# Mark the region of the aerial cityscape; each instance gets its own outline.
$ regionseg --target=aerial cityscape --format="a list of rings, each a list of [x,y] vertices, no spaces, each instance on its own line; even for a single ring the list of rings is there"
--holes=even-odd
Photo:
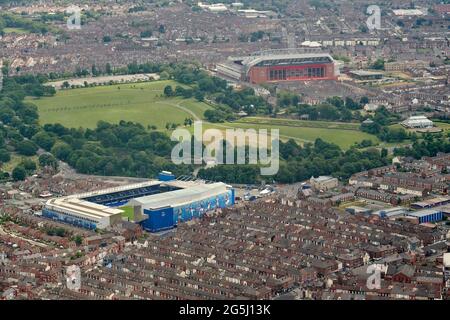
[[[450,0],[137,0],[0,0],[0,300],[235,300],[244,301],[359,300],[450,300]],[[223,315],[270,315],[270,304],[262,303],[253,308],[214,310]],[[177,314],[213,317],[213,310],[185,306],[175,310]]]

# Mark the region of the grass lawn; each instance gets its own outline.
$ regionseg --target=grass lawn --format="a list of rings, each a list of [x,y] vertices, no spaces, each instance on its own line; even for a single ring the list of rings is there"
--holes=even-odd
[[[127,218],[131,221],[133,220],[134,212],[134,208],[130,206],[126,206],[118,208],[125,211],[124,212],[122,215],[122,217]]]
[[[434,123],[437,127],[441,128],[445,131],[450,131],[450,123],[449,123],[434,121]]]
[[[154,125],[160,130],[165,131],[165,123],[177,123],[182,125],[185,118],[203,119],[203,112],[212,107],[207,104],[199,102],[193,99],[168,98],[162,97],[164,87],[168,85],[174,87],[178,84],[173,81],[154,81],[145,83],[125,84],[88,88],[61,90],[53,97],[48,97],[37,99],[28,98],[27,100],[37,105],[41,124],[54,123],[60,123],[65,126],[75,128],[81,127],[88,128],[95,128],[97,122],[101,120],[113,123],[117,123],[121,120],[138,122],[145,126]],[[215,128],[223,130],[229,128],[280,129],[280,139],[285,140],[292,138],[300,143],[307,142],[313,142],[318,138],[339,145],[342,149],[347,149],[356,142],[360,142],[365,139],[369,139],[376,143],[380,142],[375,136],[359,131],[359,123],[347,123],[256,117],[249,117],[230,123],[218,124],[204,123],[204,129]]]
[[[208,123],[203,123],[203,129],[214,128],[224,130],[228,128],[257,129],[267,129],[270,136],[270,129],[279,129],[280,135],[280,139],[285,141],[289,139],[293,139],[300,143],[309,142],[314,142],[318,137],[325,141],[337,144],[343,149],[347,149],[356,142],[360,142],[365,139],[371,140],[375,143],[379,142],[378,138],[372,135],[357,130],[359,124],[347,123],[338,123],[319,121],[304,121],[280,119],[263,118],[249,117],[236,122],[228,123],[230,122],[216,124]],[[355,129],[342,129],[347,127]]]
[[[15,167],[21,163],[24,159],[29,159],[35,162],[37,166],[39,165],[38,160],[38,156],[27,157],[25,156],[13,154],[11,156],[11,160],[0,167],[0,170],[3,171],[11,173]]]
[[[263,124],[286,126],[297,127],[319,128],[328,129],[338,129],[355,130],[359,130],[360,124],[358,123],[333,122],[325,121],[312,121],[306,120],[284,119],[278,118],[256,117],[245,117],[236,122],[246,123]]]
[[[4,28],[3,30],[5,33],[6,34],[12,33],[21,34],[29,34],[29,31],[25,29],[21,28]]]
[[[170,85],[174,87],[178,84],[173,81],[156,81],[152,82],[129,84],[120,84],[116,85],[64,90],[58,91],[54,97],[46,97],[38,99],[26,99],[37,105],[41,124],[54,123],[59,123],[67,127],[74,127],[95,128],[98,121],[102,120],[113,123],[117,123],[121,120],[138,122],[145,126],[156,125],[160,130],[164,130],[166,123],[176,123],[183,124],[185,118],[203,118],[203,112],[211,107],[205,103],[201,103],[193,99],[186,100],[178,98],[166,98],[161,96],[166,85]]]

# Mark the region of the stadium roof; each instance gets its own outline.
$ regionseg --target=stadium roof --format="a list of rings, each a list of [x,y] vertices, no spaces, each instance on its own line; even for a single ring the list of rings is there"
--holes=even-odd
[[[167,207],[172,207],[181,205],[206,198],[212,197],[224,193],[227,189],[227,185],[223,183],[213,183],[211,184],[201,184],[185,189],[178,190],[167,193],[152,195],[144,197],[136,198],[130,201],[130,204],[135,205],[139,205],[147,209],[155,209]]]
[[[245,57],[238,58],[232,59],[235,61],[242,61],[242,64],[249,68],[250,68],[259,64],[281,64],[300,63],[298,62],[307,63],[314,63],[327,61],[328,62],[332,62],[334,61],[330,54],[326,53],[282,53],[278,54],[274,53],[274,54],[261,55],[257,55]]]
[[[135,189],[161,184],[163,182],[156,180],[151,180],[145,182],[120,186],[109,188],[78,194],[69,196],[68,198],[77,198],[79,199],[108,194],[118,192],[130,190]]]
[[[123,210],[113,208],[86,200],[96,196],[105,195],[120,192],[124,192],[146,187],[160,185],[167,185],[184,189],[178,190],[179,191],[183,191],[187,194],[191,194],[189,192],[191,189],[195,196],[195,191],[200,192],[202,186],[205,186],[205,190],[212,190],[214,185],[218,188],[217,184],[204,184],[199,185],[200,182],[196,181],[180,181],[176,180],[165,182],[157,180],[146,181],[146,182],[109,188],[91,192],[64,197],[51,199],[46,202],[46,207],[56,211],[62,211],[84,218],[91,219],[95,221],[99,221],[104,218],[123,213]],[[158,196],[162,199],[172,199],[171,194],[178,192],[173,190],[172,192],[164,193],[151,196],[143,197],[136,199],[146,199]]]
[[[111,215],[121,214],[123,210],[111,208],[106,206],[93,203],[75,198],[64,197],[63,198],[52,199],[46,202],[46,207],[57,210],[62,210],[67,211],[73,214],[78,216],[92,219],[98,221],[103,218],[113,216]]]

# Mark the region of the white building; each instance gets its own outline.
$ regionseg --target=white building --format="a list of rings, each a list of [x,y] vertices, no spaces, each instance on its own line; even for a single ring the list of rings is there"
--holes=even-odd
[[[311,186],[316,190],[319,190],[326,191],[337,187],[339,183],[337,178],[336,178],[329,176],[320,176],[317,178],[311,177],[310,182]]]
[[[401,123],[404,126],[408,128],[432,128],[433,126],[433,122],[426,117],[424,116],[413,116],[409,118]]]
[[[220,12],[224,12],[228,11],[228,9],[223,3],[209,4],[203,4],[202,2],[198,2],[198,6],[204,10],[207,10],[216,13]]]
[[[399,9],[397,10],[393,10],[393,13],[397,16],[422,16],[426,14],[421,10],[417,9]]]
[[[371,103],[369,103],[364,106],[364,110],[367,112],[375,112],[379,107],[379,105],[377,104]]]

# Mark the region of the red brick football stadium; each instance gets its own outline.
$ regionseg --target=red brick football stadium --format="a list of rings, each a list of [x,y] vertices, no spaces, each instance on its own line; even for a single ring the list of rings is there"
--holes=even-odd
[[[236,80],[249,82],[255,84],[288,81],[332,80],[336,80],[338,75],[333,58],[329,54],[323,53],[298,53],[296,54],[273,54],[253,56],[242,58],[230,58],[228,62],[217,66],[217,72],[222,75]]]

